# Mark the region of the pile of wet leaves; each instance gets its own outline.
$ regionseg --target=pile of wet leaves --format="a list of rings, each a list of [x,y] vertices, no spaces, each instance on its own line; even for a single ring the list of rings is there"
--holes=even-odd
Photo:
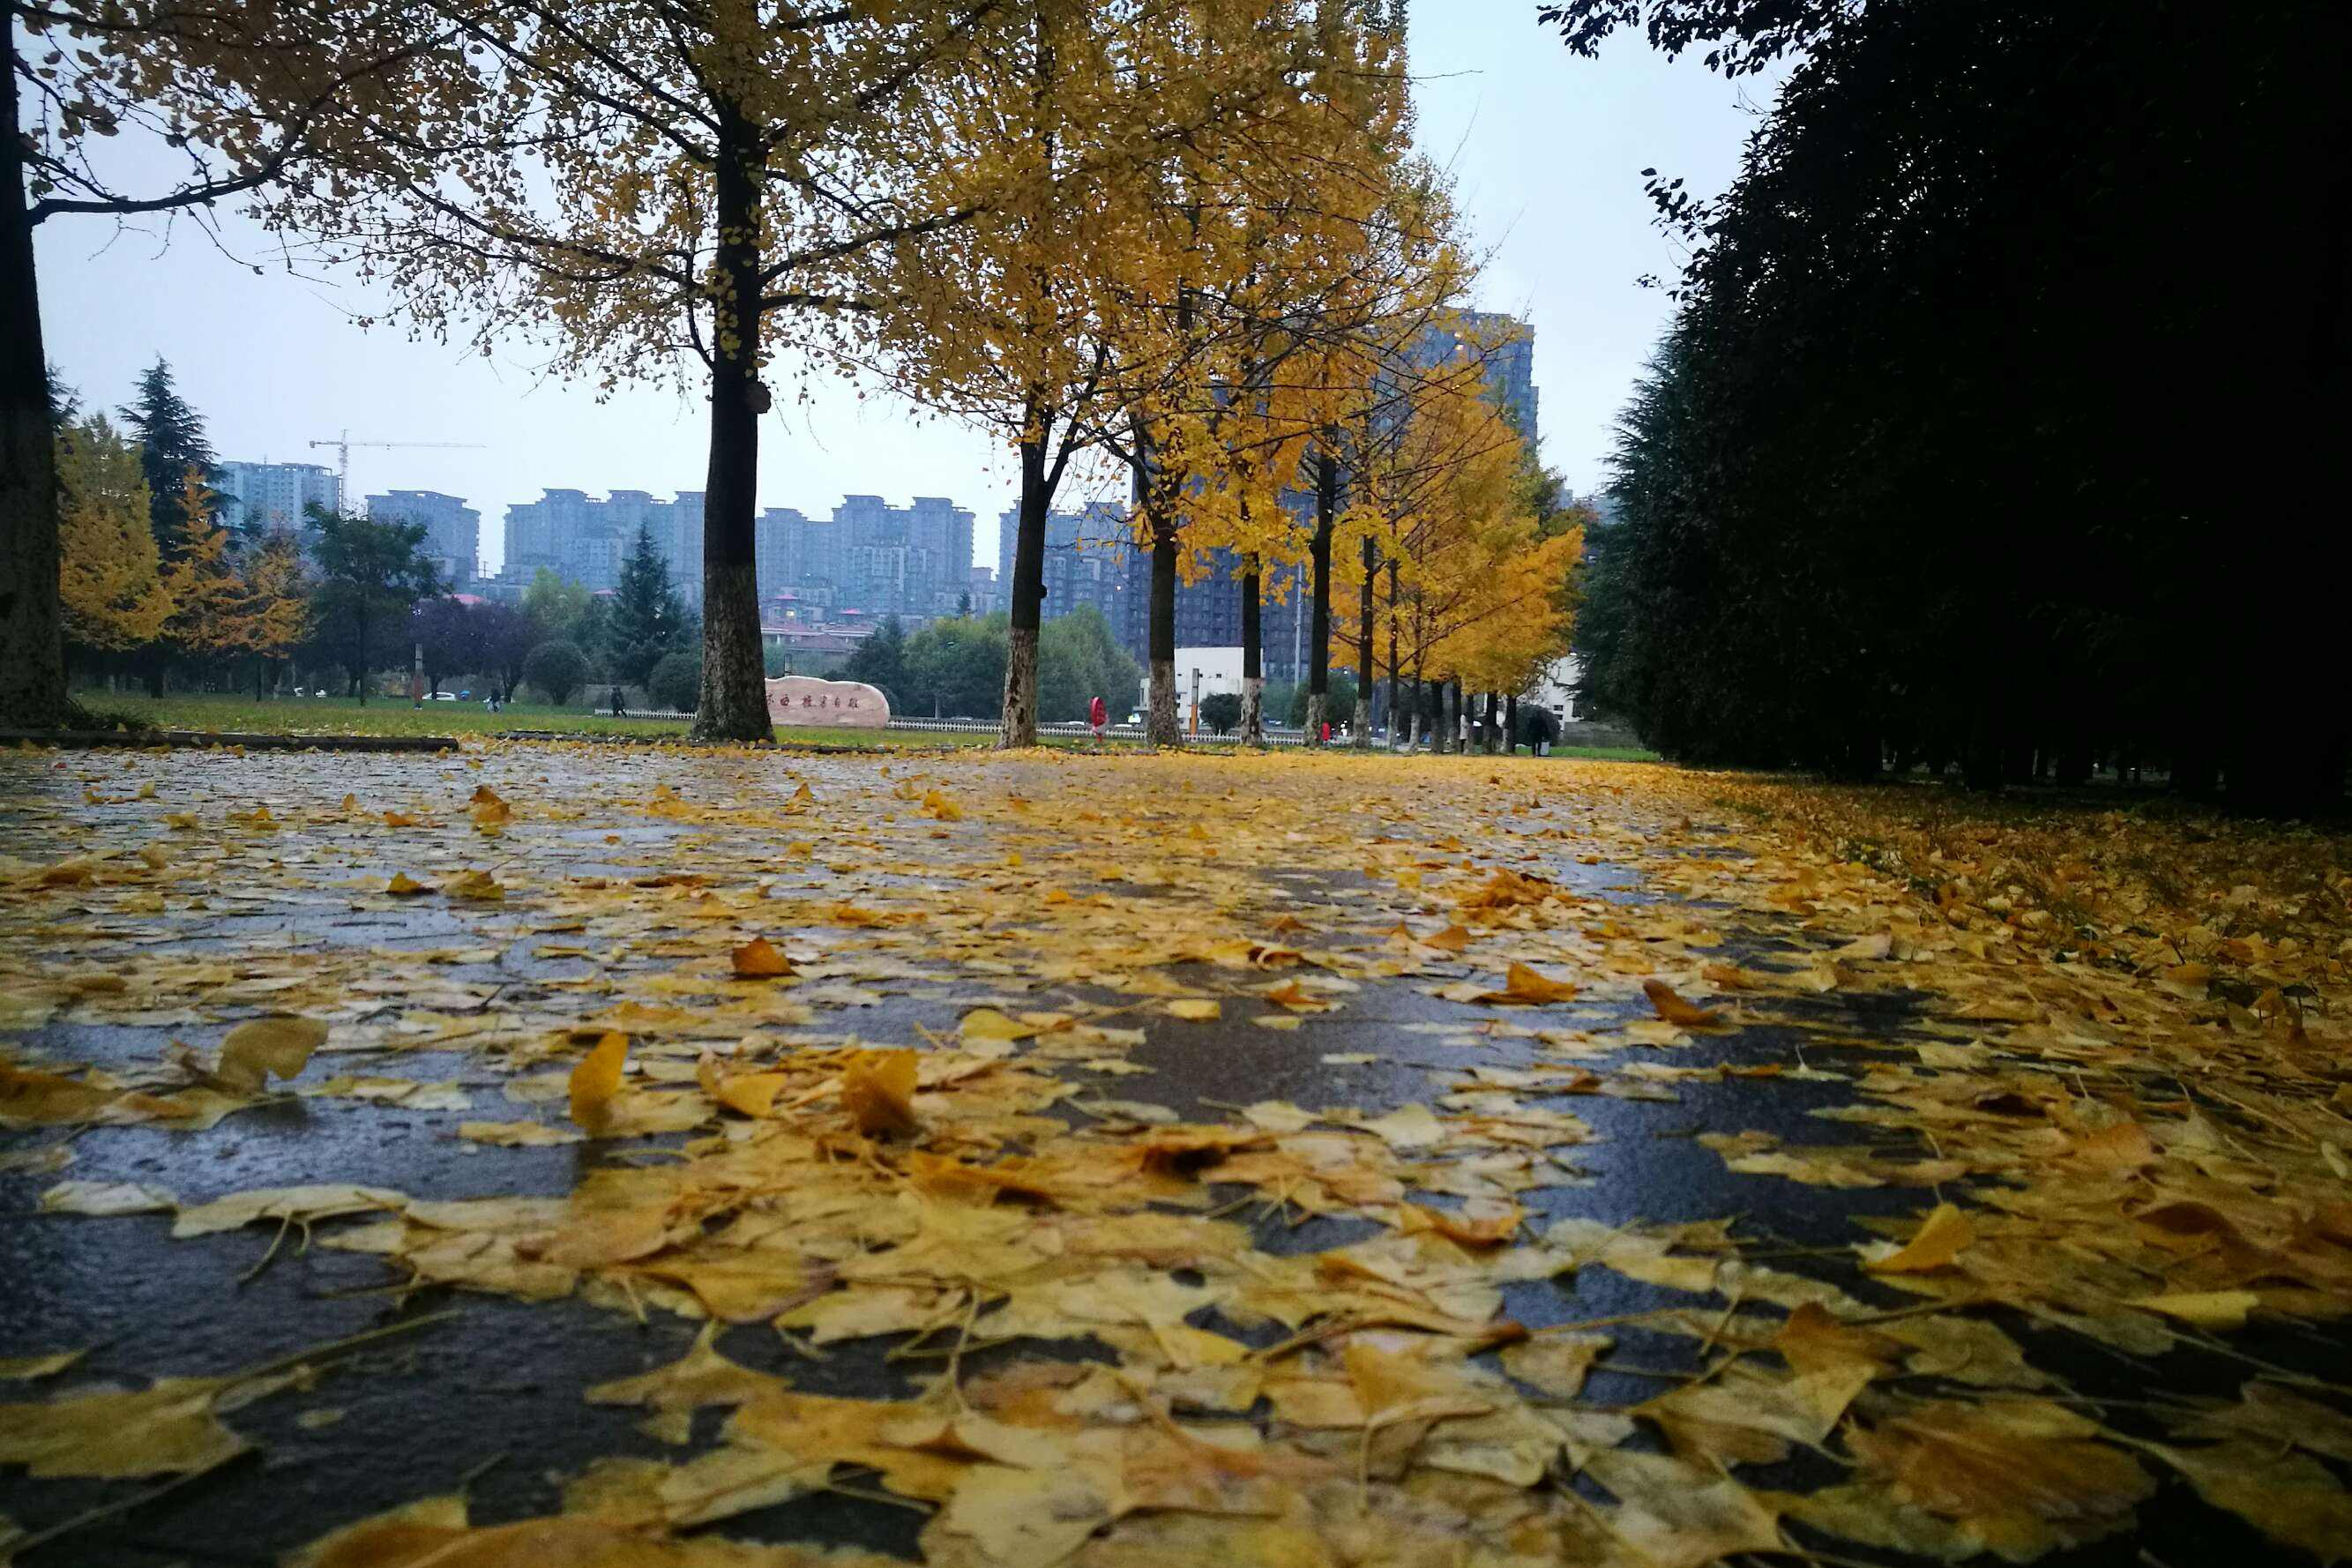
[[[2159,1494],[2194,1495],[2278,1549],[2327,1561],[2352,1543],[2341,1316],[2352,1300],[2352,1025],[2344,1024],[2352,877],[2325,837],[2109,814],[1974,814],[1931,796],[1534,760],[1036,755],[913,762],[494,744],[439,759],[12,754],[0,763],[0,1170],[57,1225],[147,1226],[163,1246],[249,1234],[256,1273],[286,1258],[348,1255],[391,1315],[381,1326],[224,1373],[173,1375],[168,1345],[134,1345],[149,1380],[88,1382],[80,1343],[10,1346],[0,1461],[37,1479],[211,1478],[253,1448],[239,1411],[330,1394],[356,1341],[411,1336],[423,1356],[474,1292],[698,1331],[630,1376],[582,1382],[579,1406],[633,1437],[558,1478],[551,1507],[478,1521],[459,1489],[333,1525],[293,1559],[315,1566],[847,1563],[779,1529],[797,1500],[856,1498],[916,1514],[920,1560],[950,1564],[1570,1563],[1676,1568],[1756,1558],[2020,1563],[2128,1537]],[[142,1140],[215,1140],[290,1104],[365,1119],[419,1167],[465,1161],[472,1196],[435,1195],[338,1167],[335,1143],[275,1184],[185,1190],[125,1172]],[[1663,1137],[1742,1181],[1737,1207],[1645,1218],[1628,1141]],[[499,1187],[497,1162],[560,1145],[577,1158],[560,1191]],[[852,1394],[816,1375],[845,1346],[883,1345],[888,1384]],[[1601,1277],[1631,1291],[1624,1311],[1564,1310]],[[1808,1205],[1846,1234],[1791,1245]]]

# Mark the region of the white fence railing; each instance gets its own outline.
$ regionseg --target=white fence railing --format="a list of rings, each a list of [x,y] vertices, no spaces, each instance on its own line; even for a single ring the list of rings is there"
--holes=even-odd
[[[963,719],[933,719],[893,715],[887,727],[892,731],[994,734],[999,727],[995,721]],[[693,713],[650,710],[625,709],[616,715],[610,706],[588,710],[591,716],[681,721],[692,721]],[[1091,736],[1090,726],[1078,722],[1039,723],[1039,736],[1082,739]],[[1269,725],[1264,738],[1269,746],[1300,746],[1306,742],[1303,730]],[[1108,739],[1141,743],[1147,738],[1142,726],[1119,724],[1108,727]],[[1188,743],[1202,745],[1238,745],[1238,732],[1221,736],[1204,731],[1184,736]],[[779,734],[789,735],[791,726],[779,726]]]

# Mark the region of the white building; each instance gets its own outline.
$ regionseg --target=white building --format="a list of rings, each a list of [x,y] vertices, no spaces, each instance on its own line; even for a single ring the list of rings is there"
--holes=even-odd
[[[1200,700],[1223,691],[1238,695],[1243,691],[1242,649],[1239,646],[1221,647],[1176,647],[1174,660],[1179,724],[1188,731],[1193,728]],[[1141,700],[1147,713],[1151,700],[1148,668]]]
[[[1580,662],[1571,654],[1555,660],[1542,673],[1529,699],[1536,704],[1549,710],[1565,724],[1578,720],[1575,688],[1581,676]]]
[[[224,499],[221,521],[234,531],[258,532],[284,530],[299,532],[305,526],[309,507],[315,505],[338,512],[341,506],[340,480],[335,470],[317,464],[226,461],[217,465],[217,489]]]

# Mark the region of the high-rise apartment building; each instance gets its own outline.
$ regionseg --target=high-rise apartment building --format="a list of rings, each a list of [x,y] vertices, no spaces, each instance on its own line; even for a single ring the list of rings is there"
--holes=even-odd
[[[971,587],[973,513],[946,498],[919,496],[907,507],[892,507],[877,495],[848,495],[834,508],[831,519],[813,519],[792,508],[768,508],[759,519],[755,539],[761,601],[770,605],[789,595],[793,605],[925,620],[953,615]]]
[[[1438,365],[1455,356],[1483,354],[1486,362],[1486,377],[1489,392],[1509,414],[1517,428],[1532,443],[1538,430],[1538,395],[1533,380],[1533,326],[1507,313],[1465,312],[1455,319],[1458,330],[1433,327],[1423,336],[1413,357],[1425,367]]]
[[[505,518],[505,578],[510,583],[527,583],[541,567],[597,591],[614,588],[641,528],[668,564],[671,579],[689,604],[699,605],[703,590],[704,495],[700,492],[681,492],[666,502],[643,490],[615,490],[604,500],[593,500],[579,489],[550,489],[537,501],[509,505]]]
[[[423,550],[453,592],[468,590],[478,574],[480,513],[459,498],[427,490],[396,489],[365,498],[367,515],[373,521],[423,524],[427,531]]]
[[[335,469],[314,464],[231,461],[216,465],[215,488],[222,497],[221,521],[236,532],[301,531],[312,504],[337,512],[342,507],[340,480]]]
[[[1097,500],[1076,510],[1056,510],[1047,515],[1043,577],[1045,594],[1040,618],[1055,619],[1087,605],[1099,610],[1123,640],[1129,614],[1129,561],[1136,554],[1126,505]],[[1009,609],[1018,526],[1017,509],[1007,509],[1000,517],[998,563],[994,584],[998,609]]]

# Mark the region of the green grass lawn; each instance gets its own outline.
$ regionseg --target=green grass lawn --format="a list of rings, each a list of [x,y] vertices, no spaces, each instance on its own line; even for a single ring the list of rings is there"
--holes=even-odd
[[[416,709],[404,699],[358,700],[346,698],[284,698],[263,700],[226,694],[175,694],[158,700],[140,694],[88,689],[74,695],[91,714],[169,730],[244,733],[487,736],[509,731],[555,731],[589,738],[611,735],[648,739],[684,736],[688,724],[680,720],[624,719],[542,704],[513,703],[494,715],[476,701],[429,702]],[[993,732],[780,727],[776,734],[782,744],[875,746],[923,749],[992,745]],[[1556,747],[1553,758],[1656,762],[1655,752],[1631,747]],[[1089,744],[1079,738],[1045,737],[1047,747],[1072,748]]]
[[[511,731],[557,731],[583,736],[683,737],[688,725],[679,720],[621,719],[542,704],[514,703],[493,714],[477,701],[429,702],[418,709],[404,699],[358,700],[345,698],[256,700],[224,694],[173,694],[158,700],[141,695],[84,690],[74,695],[92,715],[121,719],[162,729],[219,732],[397,735],[486,735]],[[823,728],[779,728],[779,737],[787,744],[931,747],[982,744],[993,739],[990,735]]]

